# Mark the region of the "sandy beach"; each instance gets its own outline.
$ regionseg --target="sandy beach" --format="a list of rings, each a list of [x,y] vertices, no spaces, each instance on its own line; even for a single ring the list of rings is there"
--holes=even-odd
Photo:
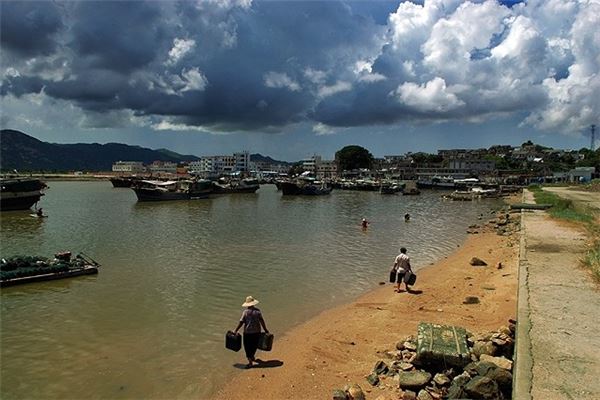
[[[251,393],[253,398],[266,399],[331,399],[333,389],[342,388],[349,383],[358,383],[365,391],[368,398],[374,398],[391,391],[394,382],[384,383],[384,390],[371,387],[365,379],[377,361],[385,358],[384,351],[395,349],[395,344],[409,335],[414,335],[420,321],[461,326],[474,333],[481,333],[497,329],[506,324],[508,319],[515,316],[516,311],[519,235],[499,236],[490,227],[468,237],[456,251],[443,260],[418,270],[418,280],[413,293],[395,293],[393,285],[387,282],[379,288],[360,297],[354,302],[324,312],[281,337],[276,334],[272,352],[258,352],[257,357],[266,362],[263,366],[241,371],[213,398],[218,399],[245,399]],[[487,266],[477,267],[468,264],[473,256],[486,261]],[[462,304],[466,296],[478,296],[480,304]],[[275,305],[262,304],[262,311],[268,316],[269,308]],[[239,363],[245,363],[244,353],[239,351]],[[384,282],[386,276],[373,277]],[[520,218],[519,214],[512,214],[511,219]],[[418,260],[412,260],[413,265],[418,265]]]

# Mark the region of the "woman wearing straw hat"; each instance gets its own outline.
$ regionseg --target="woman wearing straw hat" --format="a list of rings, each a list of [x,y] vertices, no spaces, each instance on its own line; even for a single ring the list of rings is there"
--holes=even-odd
[[[242,307],[246,307],[234,332],[237,333],[240,328],[244,326],[243,342],[246,355],[248,361],[247,368],[251,368],[255,360],[255,354],[258,347],[259,339],[262,327],[266,333],[269,333],[260,310],[254,306],[260,302],[251,296],[247,296],[245,301],[242,305]]]

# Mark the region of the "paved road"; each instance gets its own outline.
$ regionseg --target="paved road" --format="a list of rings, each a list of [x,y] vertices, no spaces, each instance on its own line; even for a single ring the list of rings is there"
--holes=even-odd
[[[523,212],[522,225],[522,238],[520,252],[517,342],[514,389],[513,399],[600,399],[600,318],[600,295],[599,288],[586,269],[582,267],[579,260],[586,249],[586,239],[585,232],[550,219],[545,211]],[[525,192],[525,202],[533,203],[531,192]]]
[[[554,193],[560,196],[574,201],[580,203],[597,211],[600,210],[600,193],[596,192],[590,192],[574,190],[570,189],[566,187],[544,187],[543,190]]]

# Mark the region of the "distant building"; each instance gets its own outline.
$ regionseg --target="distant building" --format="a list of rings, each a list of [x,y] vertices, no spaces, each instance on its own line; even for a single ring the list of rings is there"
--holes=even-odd
[[[112,164],[112,172],[123,173],[140,173],[145,172],[145,168],[142,162],[134,161],[118,161]]]
[[[314,174],[315,177],[319,179],[329,178],[333,178],[337,177],[338,173],[337,164],[334,160],[323,160],[320,155],[314,155],[308,159],[302,160],[302,166],[305,171],[309,171]]]
[[[199,161],[194,161],[188,164],[188,169],[190,173],[207,177],[215,177],[236,172],[246,172],[250,171],[250,156],[248,151],[233,153],[233,155],[222,155],[202,156]]]
[[[151,173],[156,174],[164,173],[171,174],[177,174],[177,163],[168,161],[155,161],[147,167]]]
[[[583,183],[590,182],[596,172],[595,167],[578,167],[573,169],[568,172],[568,177],[570,182],[578,182]]]
[[[452,170],[465,170],[477,172],[492,172],[495,168],[495,162],[491,160],[473,159],[453,159],[448,161],[448,168]]]

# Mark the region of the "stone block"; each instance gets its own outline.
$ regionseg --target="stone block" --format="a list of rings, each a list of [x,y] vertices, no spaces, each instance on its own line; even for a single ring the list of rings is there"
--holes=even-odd
[[[462,367],[470,362],[470,353],[466,338],[467,334],[464,328],[452,326],[434,324],[421,322],[418,327],[417,346],[417,354],[416,361],[421,365],[433,365]]]

